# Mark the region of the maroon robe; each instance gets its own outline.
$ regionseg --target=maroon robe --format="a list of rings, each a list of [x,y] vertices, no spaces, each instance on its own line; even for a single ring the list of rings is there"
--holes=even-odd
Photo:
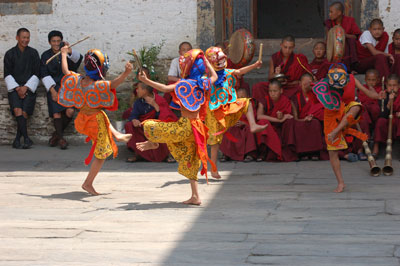
[[[357,52],[357,40],[360,35],[361,35],[361,32],[353,17],[345,16],[343,15],[341,24],[340,25],[344,30],[346,34],[353,35],[355,35],[357,38],[345,38],[345,53],[342,62],[347,66],[349,70],[352,64],[357,62],[358,61]],[[328,31],[333,27],[337,25],[338,24],[334,21],[329,19],[325,21],[325,27],[326,25]]]
[[[125,125],[125,129],[126,133],[131,133],[132,137],[128,143],[127,142],[127,147],[131,149],[139,156],[143,158],[148,161],[155,162],[160,162],[166,159],[170,152],[169,151],[166,144],[160,143],[158,148],[153,150],[141,151],[136,148],[136,143],[146,141],[147,139],[144,134],[143,127],[134,127],[131,121],[128,121]],[[158,120],[165,121],[177,121],[177,118],[173,112],[169,108],[168,104],[165,99],[157,94],[155,94],[155,100],[159,107],[159,115]],[[155,110],[153,110],[146,114],[141,116],[138,120],[142,122],[148,119],[156,119],[156,114]]]
[[[359,62],[356,68],[358,73],[365,73],[369,69],[376,69],[379,73],[379,83],[383,76],[387,77],[390,72],[389,62],[389,58],[383,54],[373,55],[371,53],[368,49],[361,44],[359,40],[357,40],[357,53]],[[384,52],[389,40],[389,36],[385,31],[379,39],[375,47],[378,51]]]
[[[268,124],[267,128],[261,132],[257,133],[257,140],[258,144],[265,144],[269,149],[267,156],[267,161],[273,161],[278,160],[287,162],[297,160],[297,155],[295,152],[295,138],[293,130],[293,119],[289,119],[282,123],[272,123],[268,120],[262,119],[256,123],[264,125]],[[291,114],[292,110],[291,103],[288,97],[282,94],[277,102],[273,102],[267,94],[261,102],[264,107],[264,114],[276,118],[278,110],[284,114]]]
[[[331,66],[331,63],[325,58],[324,57],[323,61],[318,62],[316,58],[314,58],[314,59],[310,64],[310,68],[317,80],[320,80],[326,77],[330,66]]]
[[[234,126],[228,129],[227,133],[234,137],[237,141],[235,142],[231,140],[225,135],[220,146],[222,153],[233,160],[238,161],[243,161],[246,155],[254,152],[257,150],[256,141],[256,137],[254,133],[251,133],[249,124],[245,114],[239,119],[246,124],[239,127],[238,126]]]
[[[302,91],[297,93],[292,97],[292,101],[297,111],[299,119],[303,119],[309,115],[313,115],[315,117],[310,121],[304,121],[294,120],[294,126],[293,128],[295,136],[295,144],[297,153],[303,153],[318,152],[322,151],[324,146],[323,139],[323,131],[321,123],[323,119],[323,108],[322,104],[318,101],[315,95],[312,91],[309,91],[307,95],[309,100],[307,102]]]
[[[380,109],[379,105],[378,100],[369,98],[368,96],[361,91],[358,91],[358,98],[362,104],[364,108],[363,109],[361,118],[360,123],[361,129],[362,127],[363,132],[370,136],[371,136],[370,131],[370,129],[375,127],[375,124],[378,118],[380,113]],[[380,86],[376,86],[375,89],[378,94],[382,89]],[[369,88],[365,84],[364,87]]]
[[[283,57],[280,51],[271,56],[272,61],[273,63],[274,69],[279,66],[281,66],[281,73],[289,77],[288,79],[288,83],[295,81],[299,81],[301,77],[304,73],[311,73],[311,69],[307,57],[302,54],[296,54],[292,53],[286,61],[286,62],[283,61]],[[293,96],[298,90],[298,84],[294,85],[283,85],[283,94],[289,98]]]
[[[376,123],[375,129],[374,132],[374,141],[377,142],[382,143],[386,143],[388,135],[388,125],[389,119],[385,117],[379,117]],[[397,96],[393,104],[393,119],[392,124],[393,122],[392,131],[392,140],[393,140],[400,137],[400,119],[396,117],[396,112],[400,112],[400,97]]]
[[[388,48],[390,54],[392,54],[395,60],[394,64],[392,64],[390,72],[391,74],[395,74],[399,76],[400,76],[400,53],[396,54],[395,50],[393,46],[393,43],[391,43]]]

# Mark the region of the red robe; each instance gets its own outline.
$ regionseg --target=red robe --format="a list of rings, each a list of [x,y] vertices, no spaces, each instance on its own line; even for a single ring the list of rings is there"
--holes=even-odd
[[[310,68],[312,72],[317,79],[318,80],[320,80],[326,77],[327,73],[331,64],[325,57],[322,62],[317,62],[317,60],[315,57],[314,59],[310,64]]]
[[[268,120],[262,119],[256,123],[264,125],[268,123],[268,127],[264,131],[257,133],[257,140],[258,144],[265,144],[270,149],[267,156],[267,160],[271,161],[278,160],[287,162],[297,160],[297,155],[295,152],[295,138],[293,130],[293,119],[289,119],[282,123],[272,123]],[[264,107],[264,113],[265,115],[277,118],[277,112],[279,111],[285,114],[292,114],[292,107],[289,98],[282,94],[277,102],[273,102],[267,94],[261,102]]]
[[[390,54],[392,54],[394,56],[395,62],[391,67],[390,72],[392,74],[398,74],[396,75],[400,76],[400,54],[396,54],[395,51],[394,46],[393,48],[393,43],[391,43],[388,48]]]
[[[354,63],[358,61],[357,54],[357,48],[356,42],[357,44],[357,39],[352,38],[346,38],[345,41],[345,52],[344,57],[342,61],[349,69],[350,71],[350,66]],[[352,35],[356,35],[357,38],[361,35],[361,32],[353,17],[345,16],[343,15],[342,19],[341,26],[347,34]],[[334,21],[329,19],[325,21],[325,25],[327,28],[329,30],[338,24]]]
[[[237,142],[232,141],[225,135],[220,146],[220,150],[221,150],[223,154],[227,156],[233,160],[239,161],[243,161],[246,155],[253,152],[257,151],[256,141],[256,137],[254,133],[251,133],[249,124],[245,114],[239,119],[245,123],[245,125],[239,127],[235,126],[229,128],[227,132],[231,134],[237,141]],[[254,111],[255,109],[253,104]]]
[[[274,69],[280,65],[282,69],[281,72],[289,77],[287,82],[299,81],[302,75],[307,72],[311,73],[311,69],[307,57],[302,54],[296,54],[292,53],[284,63],[281,52],[279,51],[271,56],[272,61],[273,63]],[[295,94],[298,90],[298,84],[294,85],[283,85],[283,94],[289,98]]]
[[[384,117],[379,117],[376,123],[375,129],[374,132],[374,140],[375,142],[386,143],[388,135],[388,125],[389,119]],[[392,131],[392,140],[396,139],[396,138],[400,137],[400,119],[396,117],[396,112],[400,112],[400,97],[397,96],[393,104],[393,119],[392,124],[393,122]]]
[[[302,121],[294,120],[294,126],[293,128],[295,136],[295,140],[296,152],[299,153],[320,152],[324,149],[323,131],[321,123],[323,119],[323,108],[322,104],[318,101],[315,95],[312,91],[309,91],[307,95],[309,100],[307,102],[302,91],[301,91],[292,96],[292,101],[297,111],[299,119],[304,119],[307,115],[312,115],[315,117],[310,121]]]
[[[357,53],[359,62],[356,68],[358,73],[365,73],[369,69],[374,68],[380,73],[379,82],[383,76],[387,77],[390,73],[389,58],[382,54],[380,54],[373,56],[368,49],[361,44],[359,40],[357,40]],[[379,38],[378,42],[375,47],[378,51],[384,52],[389,40],[389,36],[385,31],[382,36]]]
[[[127,142],[127,147],[131,149],[138,155],[148,161],[155,162],[160,162],[166,159],[170,152],[169,151],[166,144],[160,143],[158,148],[153,150],[141,151],[136,148],[136,143],[146,141],[147,139],[144,134],[143,127],[134,127],[131,121],[128,121],[125,125],[125,129],[126,133],[131,133],[132,137],[128,143]],[[160,110],[158,120],[165,121],[177,121],[177,118],[174,113],[170,109],[168,104],[165,99],[157,94],[155,94],[155,100],[158,105]],[[141,116],[138,120],[142,122],[148,119],[156,119],[156,114],[155,110],[153,110],[146,114]]]

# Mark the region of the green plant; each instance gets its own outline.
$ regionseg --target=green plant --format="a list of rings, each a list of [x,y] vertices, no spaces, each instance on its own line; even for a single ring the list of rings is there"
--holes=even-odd
[[[143,46],[138,52],[138,56],[142,64],[142,66],[148,68],[150,73],[150,78],[153,80],[158,81],[160,78],[155,68],[155,66],[158,60],[158,55],[160,54],[161,50],[161,49],[165,43],[165,40],[163,40],[157,45],[152,45],[149,47]],[[133,56],[133,52],[128,52],[129,55]]]

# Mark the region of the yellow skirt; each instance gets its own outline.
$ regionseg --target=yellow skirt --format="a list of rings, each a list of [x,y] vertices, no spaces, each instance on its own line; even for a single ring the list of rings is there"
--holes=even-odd
[[[149,141],[157,143],[166,143],[172,155],[178,163],[178,172],[189,179],[194,180],[198,180],[197,175],[201,165],[201,160],[197,153],[197,149],[190,119],[182,116],[177,122],[164,122],[153,120],[147,120],[143,122],[143,128],[146,136]]]
[[[103,111],[99,110],[100,111],[96,113],[86,114],[83,112],[79,112],[74,122],[76,130],[80,133],[88,136],[91,141],[92,141],[93,145],[96,144],[94,148],[94,154],[96,158],[101,159],[105,159],[112,154],[116,157],[118,153],[118,149],[113,139],[111,131],[109,128],[110,123],[108,117]]]
[[[250,103],[250,98],[239,98],[236,102],[230,103],[225,105],[214,111],[211,111],[207,106],[207,112],[205,120],[205,123],[209,130],[209,137],[207,143],[209,145],[222,144],[223,135],[230,127],[234,126],[247,111]]]

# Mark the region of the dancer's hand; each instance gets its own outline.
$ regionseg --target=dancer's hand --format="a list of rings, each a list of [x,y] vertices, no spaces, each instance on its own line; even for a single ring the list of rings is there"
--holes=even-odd
[[[125,72],[126,74],[130,74],[131,73],[133,69],[133,65],[129,62],[127,62],[125,66]]]
[[[64,55],[68,55],[70,50],[72,49],[67,45],[64,45],[61,49],[61,54]]]
[[[139,72],[137,78],[141,81],[145,83],[148,79],[145,73],[142,71],[143,72]]]

